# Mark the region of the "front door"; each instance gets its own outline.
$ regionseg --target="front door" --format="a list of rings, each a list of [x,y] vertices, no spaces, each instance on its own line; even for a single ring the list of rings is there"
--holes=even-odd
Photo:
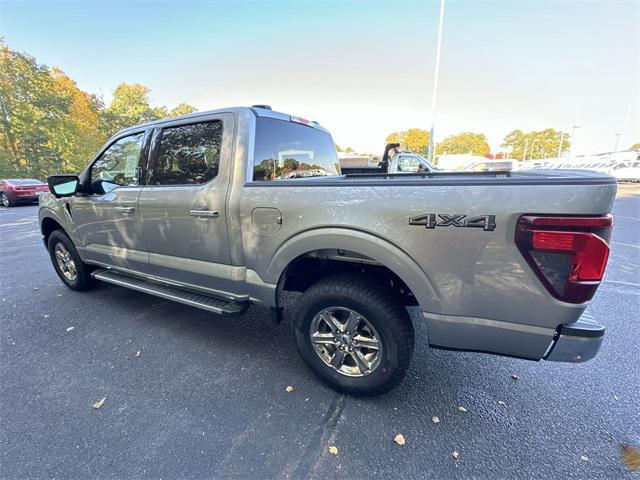
[[[141,190],[139,183],[139,172],[143,156],[146,132],[141,131],[123,136],[112,142],[92,164],[89,171],[91,190],[89,195],[70,197],[70,212],[76,225],[76,235],[79,241],[79,249],[85,261],[124,270],[149,274],[148,254],[138,208],[138,200]]]
[[[155,276],[164,281],[223,295],[233,291],[229,243],[227,232],[226,198],[229,181],[229,167],[232,145],[233,115],[220,114],[196,120],[192,118],[165,124],[155,130],[151,148],[151,169],[148,183],[140,194],[139,207],[150,255],[149,260]]]

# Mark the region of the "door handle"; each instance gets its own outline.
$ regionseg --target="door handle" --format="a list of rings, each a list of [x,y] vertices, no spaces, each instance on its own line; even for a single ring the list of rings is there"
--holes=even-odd
[[[189,211],[189,215],[197,217],[217,218],[219,216],[219,212],[210,210],[193,209]]]
[[[122,206],[120,206],[114,207],[114,210],[120,213],[125,214],[133,213],[135,212],[135,208],[124,205]]]

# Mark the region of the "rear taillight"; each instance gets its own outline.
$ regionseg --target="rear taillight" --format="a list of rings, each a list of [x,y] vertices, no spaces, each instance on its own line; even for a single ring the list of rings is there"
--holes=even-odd
[[[612,223],[611,215],[588,217],[538,216],[526,215],[519,218],[516,229],[515,240],[517,246],[533,270],[551,294],[560,300],[572,303],[584,303],[592,298],[603,277],[610,250],[608,243],[611,235]]]

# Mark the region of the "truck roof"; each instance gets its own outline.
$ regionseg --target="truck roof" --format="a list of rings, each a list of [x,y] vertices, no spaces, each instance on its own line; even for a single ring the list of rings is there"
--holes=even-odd
[[[248,113],[252,113],[257,117],[264,117],[304,124],[313,128],[329,133],[326,129],[321,126],[318,122],[275,111],[265,105],[255,105],[251,107],[233,107],[223,108],[205,111],[199,111],[184,115],[156,120],[128,127],[118,132],[114,136],[119,135],[125,132],[151,126],[159,125],[164,123],[171,122],[178,120],[202,117],[213,114],[224,113],[232,113],[237,114]]]

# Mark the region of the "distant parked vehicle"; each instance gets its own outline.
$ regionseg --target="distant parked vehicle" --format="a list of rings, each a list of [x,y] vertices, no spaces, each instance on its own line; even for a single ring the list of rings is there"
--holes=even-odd
[[[616,165],[612,169],[611,174],[617,178],[621,182],[640,182],[640,161],[636,161],[634,162],[622,162]]]
[[[428,173],[440,171],[440,169],[432,164],[423,156],[409,152],[398,152],[388,158],[386,171],[384,171],[382,164],[372,165],[368,157],[358,156],[353,156],[340,158],[341,173],[346,175],[363,174],[378,174],[382,173],[395,174],[420,173]],[[388,144],[387,147],[394,144]]]
[[[6,179],[0,181],[0,204],[5,207],[10,207],[20,203],[38,202],[39,196],[49,191],[48,185],[36,179]]]
[[[462,171],[487,172],[502,171],[509,171],[514,170],[514,161],[510,160],[484,160],[486,161],[478,162],[474,163],[462,169]]]

